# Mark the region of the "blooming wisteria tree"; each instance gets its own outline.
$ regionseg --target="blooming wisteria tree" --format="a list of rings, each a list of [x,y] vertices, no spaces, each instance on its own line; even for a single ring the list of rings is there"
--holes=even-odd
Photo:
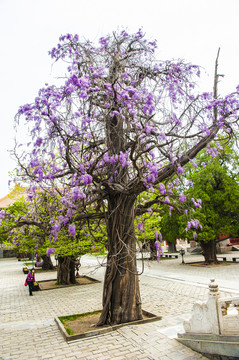
[[[170,206],[176,206],[176,199],[169,197],[175,182],[166,182],[174,176],[183,177],[183,166],[192,160],[200,150],[206,147],[211,151],[209,143],[220,133],[225,137],[231,137],[238,120],[238,90],[223,99],[216,97],[217,72],[215,76],[214,94],[197,94],[194,83],[199,75],[199,68],[183,61],[157,61],[155,57],[156,42],[146,40],[141,30],[131,35],[124,31],[100,38],[98,46],[88,41],[80,41],[77,35],[61,36],[59,44],[50,53],[51,57],[57,61],[63,60],[67,66],[67,74],[60,86],[46,86],[40,90],[38,96],[33,103],[22,106],[17,115],[17,124],[24,120],[31,131],[32,139],[26,152],[16,148],[15,152],[19,165],[19,175],[23,181],[31,179],[33,185],[48,188],[53,187],[61,196],[61,201],[67,210],[52,219],[52,236],[57,242],[57,233],[63,227],[67,227],[71,235],[75,234],[75,221],[86,223],[97,219],[105,221],[108,237],[108,255],[103,294],[103,308],[99,324],[127,322],[142,318],[141,302],[136,262],[136,241],[134,227],[134,218],[152,208],[158,203],[166,203]],[[142,203],[135,203],[140,193],[158,189],[154,198]],[[63,188],[68,188],[67,192],[61,193]]]
[[[44,270],[54,268],[50,255],[54,254],[58,256],[57,277],[58,284],[68,284],[76,282],[75,275],[75,259],[94,250],[100,252],[100,249],[104,249],[105,237],[100,228],[93,223],[91,227],[94,232],[94,242],[88,237],[89,228],[87,225],[79,227],[77,222],[66,227],[62,226],[60,228],[53,222],[57,217],[66,215],[68,211],[61,202],[61,198],[59,194],[53,191],[53,189],[47,191],[43,191],[39,189],[29,189],[28,196],[17,201],[5,211],[0,212],[0,219],[2,212],[4,220],[1,223],[1,228],[0,232],[3,234],[8,234],[8,242],[17,250],[21,252],[26,252],[37,255],[38,263],[43,259],[41,265]],[[55,241],[55,236],[57,232],[57,241]]]

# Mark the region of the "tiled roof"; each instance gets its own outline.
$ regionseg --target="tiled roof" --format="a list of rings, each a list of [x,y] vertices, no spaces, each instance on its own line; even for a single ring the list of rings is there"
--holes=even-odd
[[[25,197],[27,195],[24,189],[16,191],[14,190],[10,193],[4,197],[0,199],[0,208],[5,208],[11,205],[21,197],[23,196]]]

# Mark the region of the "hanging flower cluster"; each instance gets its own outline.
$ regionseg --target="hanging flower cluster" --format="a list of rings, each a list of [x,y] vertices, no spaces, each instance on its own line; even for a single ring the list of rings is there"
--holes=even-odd
[[[156,240],[154,244],[157,252],[157,260],[159,263],[160,257],[162,257],[164,255],[164,251],[162,245],[163,247],[163,241],[161,233],[157,233],[159,232],[156,230],[155,230],[155,240]]]

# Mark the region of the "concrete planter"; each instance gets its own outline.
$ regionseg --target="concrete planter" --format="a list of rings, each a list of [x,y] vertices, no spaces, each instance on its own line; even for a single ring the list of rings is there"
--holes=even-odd
[[[99,283],[100,281],[95,279],[88,276],[84,276],[83,278],[87,279],[91,282],[89,283],[83,284],[85,283],[79,284],[80,283],[65,285],[55,285],[54,287],[50,288],[44,288],[43,284],[49,283],[52,282],[57,282],[57,279],[51,279],[38,281],[40,289],[40,290],[44,291],[49,290],[61,288],[71,287],[78,286],[89,285],[95,283]]]

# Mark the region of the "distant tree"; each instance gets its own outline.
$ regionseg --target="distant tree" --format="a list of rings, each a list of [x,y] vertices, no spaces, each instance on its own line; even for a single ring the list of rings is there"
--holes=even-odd
[[[20,215],[24,214],[24,199],[19,199],[11,205],[6,208],[1,210],[1,228],[3,228],[5,226],[11,227],[11,226],[15,225],[15,222],[13,220],[13,218],[19,217]],[[8,232],[2,232],[1,235],[1,241],[6,243],[9,235]],[[9,216],[7,219],[6,214],[6,213],[10,215]],[[4,217],[3,215],[4,213]]]
[[[233,172],[233,164],[232,159],[235,154],[226,153],[218,154],[217,148],[214,159],[204,153],[198,158],[195,165],[198,167],[190,167],[190,172],[187,177],[194,184],[186,193],[187,197],[197,204],[195,211],[189,213],[188,222],[183,221],[183,226],[181,225],[181,230],[186,228],[187,234],[184,230],[184,234],[198,241],[203,251],[203,255],[207,264],[213,263],[217,263],[216,252],[216,244],[221,234],[234,236],[238,236],[239,228],[239,191],[238,174]]]
[[[161,232],[163,240],[167,241],[168,247],[168,251],[171,252],[176,252],[176,239],[180,237],[180,222],[179,220],[180,214],[179,212],[175,210],[170,211],[166,208],[162,217],[160,225],[161,227]]]
[[[164,202],[170,204],[170,194],[165,190],[164,183],[174,176],[183,176],[183,167],[220,134],[225,138],[232,138],[234,125],[238,123],[238,90],[224,98],[218,98],[217,87],[218,74],[215,70],[214,94],[198,94],[195,88],[196,77],[199,76],[199,68],[183,61],[157,61],[154,54],[156,47],[156,42],[146,40],[140,29],[136,34],[131,35],[124,31],[100,38],[98,47],[87,41],[79,41],[79,37],[70,35],[61,36],[59,45],[50,52],[53,59],[66,61],[68,72],[64,82],[57,86],[46,86],[41,89],[33,104],[27,104],[21,107],[16,117],[17,125],[23,119],[31,129],[32,139],[27,149],[16,147],[15,154],[19,164],[18,176],[46,189],[50,186],[55,188],[61,195],[61,201],[66,210],[63,216],[53,217],[52,226],[57,232],[68,223],[72,235],[75,222],[90,224],[92,220],[104,219],[108,240],[108,255],[103,294],[103,308],[98,325],[109,323],[120,323],[142,319],[141,301],[136,263],[136,241],[134,223],[135,217],[139,213],[147,212],[154,203]],[[144,191],[159,190],[153,201],[138,205],[135,200]],[[65,184],[69,191],[63,195],[60,190]]]
[[[135,221],[136,235],[139,242],[139,247],[144,248],[150,252],[150,260],[156,260],[158,255],[157,249],[155,245],[155,233],[160,233],[161,224],[160,223],[161,219],[160,215],[163,211],[159,208],[154,207],[149,209],[149,212],[145,213],[141,216],[137,216]],[[143,199],[143,201],[147,202],[150,200]]]
[[[65,227],[63,225],[58,233],[57,231],[57,242],[55,239],[57,224],[52,228],[52,219],[62,213],[61,198],[58,194],[52,191],[44,192],[36,189],[33,193],[29,193],[27,198],[17,201],[7,209],[8,214],[3,221],[1,228],[8,236],[6,241],[19,251],[37,255],[38,261],[43,258],[42,269],[54,269],[50,254],[56,254],[58,257],[57,280],[58,284],[64,284],[75,283],[75,259],[87,253],[91,252],[93,246],[99,249],[104,247],[103,242],[104,234],[94,233],[96,227],[92,226],[92,234],[89,239],[89,228],[79,228],[77,222],[72,226],[71,235],[68,230],[69,224]],[[94,239],[94,234],[98,237]]]

